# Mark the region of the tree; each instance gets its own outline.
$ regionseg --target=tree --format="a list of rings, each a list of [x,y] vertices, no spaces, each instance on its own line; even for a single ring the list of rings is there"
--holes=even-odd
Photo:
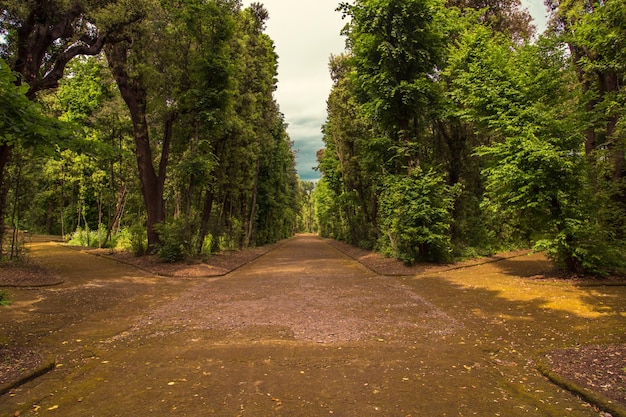
[[[419,167],[408,176],[402,175],[389,176],[385,178],[384,187],[379,200],[380,209],[379,216],[379,221],[382,232],[379,243],[381,251],[403,261],[408,264],[413,264],[418,261],[429,261],[440,262],[448,260],[452,250],[450,236],[451,215],[455,197],[460,188],[447,186],[442,176],[431,170],[425,173]]]
[[[530,39],[536,29],[531,25],[532,17],[528,11],[522,8],[521,0],[447,0],[447,7],[456,7],[463,11],[469,9],[481,11],[479,23],[491,28],[494,32],[506,34],[517,44],[521,44]]]
[[[612,198],[621,205],[621,213],[617,216],[622,216],[626,207],[626,141],[623,128],[626,93],[623,86],[626,79],[626,67],[624,60],[626,53],[626,30],[623,23],[626,16],[626,3],[622,0],[581,2],[583,1],[560,2],[555,0],[545,2],[554,10],[552,25],[555,31],[567,43],[584,97],[586,128],[585,152],[592,161],[601,162],[606,158],[610,164],[608,168],[613,183]],[[622,230],[622,236],[626,236]]]
[[[213,235],[227,237],[227,246],[237,248],[266,243],[291,235],[295,231],[297,211],[297,177],[294,165],[294,158],[284,119],[273,96],[275,90],[278,60],[272,40],[263,32],[268,13],[260,4],[255,3],[238,15],[236,21],[236,33],[232,41],[230,61],[232,65],[231,81],[232,105],[226,108],[220,134],[213,137],[212,142],[218,164],[214,173],[215,178],[206,194],[207,198],[200,230],[208,232],[211,222]],[[215,204],[217,216],[209,218],[210,210]]]
[[[99,236],[101,245],[106,245],[111,238],[114,229],[119,230],[121,218],[128,195],[129,186],[134,176],[129,174],[129,122],[124,110],[121,99],[103,56],[75,59],[68,67],[69,76],[59,82],[59,87],[53,96],[42,98],[48,105],[50,111],[58,115],[59,119],[75,125],[76,138],[66,146],[59,148],[60,154],[57,161],[44,163],[52,176],[49,181],[66,182],[65,175],[78,168],[75,177],[83,185],[77,188],[84,194],[73,200],[84,202],[86,215],[82,223],[80,217],[73,225],[94,226],[99,232],[104,229],[107,233]],[[58,206],[58,193],[48,196],[50,205]],[[71,190],[63,190],[61,184],[48,183],[48,187],[56,188],[61,185],[61,195],[68,194]],[[61,203],[61,210],[65,211],[65,204]],[[47,229],[51,227],[49,218]],[[63,226],[62,234],[67,233]]]
[[[376,239],[377,202],[376,187],[380,182],[385,170],[393,170],[393,153],[386,150],[394,144],[387,138],[375,139],[371,137],[374,132],[372,124],[362,113],[360,104],[357,100],[353,81],[350,77],[351,65],[348,55],[331,56],[329,65],[333,87],[327,101],[328,118],[323,128],[323,140],[326,147],[324,152],[319,155],[319,168],[328,183],[329,188],[335,195],[341,210],[343,220],[341,237],[348,242],[369,248],[373,247]]]
[[[41,146],[48,142],[54,142],[54,139],[59,137],[60,127],[53,119],[49,119],[42,113],[41,108],[28,99],[27,93],[28,87],[16,85],[16,76],[11,72],[7,63],[0,57],[0,106],[3,110],[0,119],[0,142],[1,146],[11,150],[16,147],[32,147],[36,145]],[[7,185],[4,181],[0,183],[0,219],[4,220],[5,198],[7,194]],[[3,171],[3,179],[6,172],[5,168],[9,157],[8,153],[0,153],[0,165]],[[4,223],[0,222],[0,255],[3,255],[4,231]]]
[[[188,0],[182,4],[172,4],[155,0],[143,4],[146,19],[127,29],[125,40],[106,46],[106,52],[111,70],[130,113],[133,125],[137,164],[147,215],[148,251],[154,251],[160,240],[156,225],[167,220],[164,202],[164,191],[175,124],[182,112],[193,111],[185,97],[196,88],[188,82],[197,78],[192,73],[197,70],[202,74],[210,63],[210,53],[221,51],[230,36],[231,12],[228,5],[212,1],[208,2]],[[160,155],[158,166],[154,166],[153,154],[156,150]],[[151,128],[150,120],[157,120],[161,128]],[[159,130],[161,138],[157,141],[150,138]]]
[[[23,84],[29,86],[26,95],[31,100],[35,98],[38,92],[57,87],[69,62],[78,55],[98,55],[106,42],[113,40],[114,36],[121,26],[140,17],[133,13],[125,15],[115,14],[116,1],[111,0],[99,0],[87,2],[83,0],[59,1],[36,1],[6,0],[1,3],[0,16],[0,57],[6,60],[12,70],[21,75],[14,81],[19,85]],[[0,218],[4,219],[5,201],[2,193],[6,193],[5,170],[10,160],[13,147],[12,143],[5,141],[0,144]],[[0,239],[4,231],[0,227]]]
[[[342,3],[340,9],[346,17],[351,18],[344,31],[351,54],[354,81],[358,96],[367,114],[379,123],[383,132],[393,140],[401,158],[400,167],[410,170],[419,164],[418,148],[420,136],[424,130],[423,116],[428,113],[429,105],[433,100],[437,66],[441,63],[444,41],[442,4],[435,0],[358,0],[354,4]]]
[[[492,143],[477,149],[477,154],[486,158],[483,171],[486,181],[486,200],[483,206],[498,213],[523,219],[520,225],[537,243],[537,247],[544,249],[560,264],[575,272],[600,272],[613,263],[613,252],[610,248],[619,246],[608,231],[600,198],[592,196],[589,172],[593,169],[584,156],[583,118],[579,109],[580,95],[570,88],[575,77],[557,43],[547,38],[541,39],[537,44],[518,47],[494,38],[489,31],[478,26],[463,36],[451,58],[448,74],[452,84],[451,96],[459,105],[460,116],[475,123],[481,130],[492,134]]]
[[[301,204],[300,208],[299,229],[300,232],[312,233],[317,231],[315,220],[314,199],[315,182],[311,181],[300,181],[299,186],[300,204]]]

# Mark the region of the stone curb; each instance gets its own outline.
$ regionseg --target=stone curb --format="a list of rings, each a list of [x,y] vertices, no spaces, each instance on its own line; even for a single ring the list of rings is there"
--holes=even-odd
[[[185,276],[185,277],[178,276],[174,274],[164,273],[159,272],[147,267],[141,266],[134,263],[116,258],[105,254],[95,253],[88,250],[80,250],[84,253],[114,261],[149,273],[158,276],[169,278],[182,278],[187,279],[223,277],[239,269],[257,259],[271,252],[280,246],[282,241],[272,244],[265,245],[267,249],[262,250],[255,256],[223,272],[209,275],[202,275],[190,277]]]
[[[587,402],[595,406],[600,410],[609,413],[613,417],[626,417],[626,407],[615,401],[610,399],[598,392],[589,390],[579,386],[578,384],[553,372],[549,366],[544,361],[539,361],[536,366],[538,371],[552,382],[558,386],[578,396]]]
[[[336,239],[322,238],[331,247],[357,262],[378,275],[402,277],[407,276],[412,276],[425,273],[436,273],[445,272],[474,267],[497,262],[518,257],[527,256],[533,252],[530,250],[509,252],[486,257],[477,258],[467,261],[463,261],[456,263],[442,264],[438,265],[434,264],[428,270],[402,273],[386,273],[375,266],[370,265],[368,262],[364,262],[361,258],[352,256],[338,245],[331,243]],[[371,251],[373,254],[378,252]]]
[[[48,358],[43,364],[33,370],[22,376],[18,379],[0,386],[0,397],[6,394],[12,390],[45,374],[52,370],[56,367],[56,360],[52,358]]]

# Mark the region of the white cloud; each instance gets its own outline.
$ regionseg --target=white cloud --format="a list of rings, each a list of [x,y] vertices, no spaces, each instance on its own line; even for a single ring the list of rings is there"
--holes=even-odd
[[[336,11],[340,0],[259,0],[269,12],[266,33],[274,40],[277,53],[279,57],[277,100],[288,124],[288,132],[297,152],[297,168],[302,179],[311,180],[319,177],[319,173],[311,169],[317,165],[316,152],[323,147],[321,128],[326,119],[326,102],[332,85],[328,69],[329,55],[343,52],[346,40],[339,34],[345,23],[341,18],[341,13]],[[244,1],[244,7],[248,6],[252,1]]]
[[[266,33],[274,40],[277,53],[279,57],[277,100],[288,124],[288,131],[297,153],[297,168],[302,179],[311,180],[319,177],[319,173],[311,168],[317,165],[316,152],[323,147],[321,128],[326,119],[326,102],[332,85],[328,69],[330,54],[336,55],[344,51],[345,39],[340,33],[345,24],[341,17],[341,13],[336,11],[341,0],[257,0],[263,4],[269,13]],[[542,0],[522,0],[523,6],[528,8],[540,33],[545,30],[547,13]],[[252,0],[245,0],[244,7],[249,6]]]

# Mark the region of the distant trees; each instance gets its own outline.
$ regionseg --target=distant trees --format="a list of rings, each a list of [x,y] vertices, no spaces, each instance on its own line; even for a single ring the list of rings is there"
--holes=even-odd
[[[135,15],[117,15],[110,13],[115,4],[113,0],[100,0],[87,3],[79,0],[63,1],[42,1],[24,2],[20,0],[7,0],[2,2],[0,18],[0,35],[3,40],[0,44],[0,56],[18,76],[15,80],[15,84],[28,86],[24,93],[28,99],[34,100],[38,92],[56,88],[69,62],[79,55],[96,55],[100,53],[107,39],[112,37],[117,28],[136,18]],[[6,213],[6,195],[9,187],[6,176],[8,167],[16,141],[5,137],[0,139],[0,220]],[[0,243],[3,239],[4,228],[0,227]],[[102,23],[98,28],[95,24],[96,20]]]
[[[109,1],[90,3],[89,21],[81,20],[90,34],[104,37],[98,47],[106,51],[106,60],[101,54],[91,58],[84,55],[64,65],[66,77],[55,81],[55,94],[38,93],[33,95],[48,114],[67,125],[66,141],[51,140],[49,151],[23,159],[22,175],[43,170],[47,174],[23,196],[31,203],[21,205],[19,227],[59,234],[80,229],[74,236],[82,243],[111,246],[120,240],[137,252],[151,251],[170,261],[225,248],[239,248],[276,241],[296,232],[299,191],[294,157],[284,121],[273,95],[276,85],[277,58],[271,39],[263,33],[268,12],[258,3],[243,11],[238,2],[191,0],[174,3],[163,0],[145,0],[132,3]],[[24,23],[18,19],[7,19],[24,9],[12,4],[3,9],[4,56],[16,63],[14,37]],[[87,46],[87,38],[77,33],[76,40]],[[5,135],[0,140],[1,145],[12,145]],[[81,1],[73,6],[87,13]],[[11,180],[5,188],[13,190],[16,184]],[[18,158],[7,169],[15,171]],[[123,16],[125,24],[118,24],[117,16]]]
[[[339,9],[351,19],[346,26],[347,54],[331,58],[331,76],[335,82],[328,101],[328,118],[324,130],[325,149],[317,155],[323,177],[315,193],[321,233],[377,249],[409,262],[446,259],[450,256],[471,256],[506,247],[534,244],[571,271],[601,273],[624,268],[624,144],[623,125],[624,39],[623,26],[617,23],[625,10],[622,2],[553,4],[553,30],[531,43],[530,19],[517,2],[499,2],[497,7],[482,8],[480,2],[442,2],[421,0],[406,2],[360,0]]]

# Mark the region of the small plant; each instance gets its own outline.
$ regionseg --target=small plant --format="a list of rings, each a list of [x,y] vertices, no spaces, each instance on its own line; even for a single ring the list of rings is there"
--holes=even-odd
[[[112,242],[105,242],[107,234],[107,230],[105,225],[101,224],[99,230],[91,230],[87,229],[77,228],[76,231],[69,236],[68,244],[76,246],[95,247],[108,247]]]
[[[157,249],[157,254],[163,261],[172,263],[183,260],[191,255],[192,251],[192,239],[184,221],[175,219],[168,222],[157,225],[156,229],[161,242]]]
[[[11,302],[9,299],[9,295],[7,291],[2,290],[1,292],[0,290],[0,306],[5,307],[3,306],[7,306],[12,303]]]
[[[147,249],[147,232],[143,226],[139,225],[134,225],[129,229],[130,237],[130,247],[134,255],[138,256],[142,256],[146,253]]]

